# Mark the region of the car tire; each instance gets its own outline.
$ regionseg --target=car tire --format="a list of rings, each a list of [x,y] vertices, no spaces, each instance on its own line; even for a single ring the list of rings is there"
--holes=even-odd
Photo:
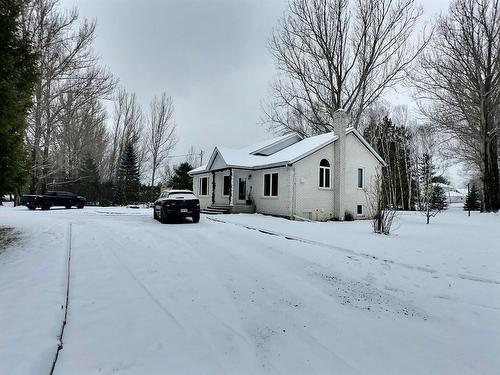
[[[158,220],[158,215],[156,214],[156,210],[154,206],[153,208],[153,216],[154,220]]]
[[[29,210],[35,210],[36,208],[36,206],[27,206]]]
[[[198,223],[200,219],[200,214],[197,214],[192,216],[193,223]]]
[[[71,209],[71,205],[66,205],[65,208],[67,209]]]
[[[84,205],[82,204],[78,205],[77,206],[78,209],[83,209],[84,207]]]
[[[49,210],[50,208],[50,206],[46,205],[42,205],[41,208],[43,210]]]
[[[167,223],[169,219],[167,214],[165,212],[163,206],[160,210],[160,215],[159,220],[162,224],[166,224]]]

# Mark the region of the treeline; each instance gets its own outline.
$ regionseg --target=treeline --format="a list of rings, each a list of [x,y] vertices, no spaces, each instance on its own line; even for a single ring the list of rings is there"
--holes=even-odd
[[[2,147],[3,164],[10,164],[10,177],[1,179],[0,193],[40,193],[50,190],[70,190],[88,197],[93,202],[104,201],[118,204],[150,200],[159,190],[158,184],[166,181],[169,169],[166,159],[176,143],[173,99],[165,93],[153,97],[147,112],[141,107],[136,95],[119,86],[118,80],[105,66],[92,49],[96,33],[96,23],[81,18],[76,8],[65,12],[58,0],[14,0],[10,2],[2,2],[2,22],[9,20],[10,29],[6,32],[2,27],[2,36],[12,41],[2,40],[2,50],[16,41],[23,56],[13,56],[19,51],[2,51],[3,66],[18,69],[19,81],[9,83],[12,88],[22,85],[24,96],[17,92],[0,90],[10,97],[1,100],[2,105],[20,118],[16,122],[9,118],[1,120],[13,123],[14,130],[2,126],[2,132],[12,133],[10,143],[17,147]],[[113,113],[107,114],[105,102],[113,102]],[[8,75],[2,73],[2,82]]]
[[[435,136],[428,126],[418,124],[409,118],[406,107],[402,106],[391,108],[387,106],[378,106],[369,110],[366,116],[366,120],[360,124],[360,128],[365,138],[381,156],[387,164],[381,171],[381,182],[383,186],[384,201],[386,205],[398,210],[444,210],[447,206],[447,201],[443,185],[450,185],[448,181],[441,171],[437,170],[436,161],[438,150],[438,144]]]

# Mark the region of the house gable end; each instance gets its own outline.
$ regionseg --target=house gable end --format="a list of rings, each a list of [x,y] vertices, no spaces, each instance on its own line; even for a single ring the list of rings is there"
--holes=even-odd
[[[227,168],[227,164],[221,154],[217,147],[216,147],[213,152],[207,165],[206,171],[221,169]]]
[[[386,166],[387,165],[383,159],[373,148],[360,133],[356,129],[352,128],[351,128],[346,131],[347,135],[352,134],[358,141],[358,142],[366,148],[374,158],[384,166]]]

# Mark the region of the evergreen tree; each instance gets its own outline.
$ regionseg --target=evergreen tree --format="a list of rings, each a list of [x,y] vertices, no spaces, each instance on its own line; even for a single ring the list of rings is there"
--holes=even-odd
[[[437,176],[433,176],[432,181],[434,183],[441,183],[447,185],[451,184],[449,183],[451,182],[442,175],[435,175]]]
[[[447,198],[444,190],[441,185],[440,185],[436,182],[433,187],[431,199],[431,209],[440,211],[446,209],[448,204],[447,202]]]
[[[382,180],[384,185],[383,190],[387,195],[386,200],[391,207],[397,207],[403,210],[414,210],[416,201],[416,187],[417,181],[412,167],[410,146],[411,134],[405,126],[396,126],[389,117],[384,117],[381,122],[372,118],[363,132],[364,137],[384,160],[388,164],[383,170]]]
[[[464,205],[464,210],[479,210],[480,208],[480,199],[478,190],[475,184],[472,184],[470,190],[467,195],[465,204]]]
[[[441,179],[435,175],[435,167],[432,161],[431,155],[425,152],[419,160],[419,164],[418,171],[419,169],[420,191],[421,194],[420,199],[420,205],[425,213],[427,225],[430,221],[430,217],[436,216],[439,212],[447,207],[447,200],[445,192],[440,184],[433,181]]]
[[[116,191],[116,199],[118,204],[129,204],[138,202],[140,193],[140,175],[136,152],[135,152],[133,144],[131,142],[127,142],[121,157],[119,169],[118,171]]]
[[[79,194],[85,196],[88,202],[96,202],[99,200],[100,190],[100,179],[98,169],[93,158],[89,156],[85,159],[83,167],[80,173],[81,181],[77,189]]]
[[[178,166],[174,168],[174,173],[168,182],[169,187],[176,189],[185,189],[192,190],[193,184],[192,177],[187,174],[194,168],[187,162],[183,162]]]
[[[22,1],[18,0],[0,0],[0,197],[7,193],[19,190],[27,178],[26,158],[23,143],[27,112],[31,104],[31,96],[34,85],[37,80],[36,67],[36,56],[32,53],[29,41],[22,35],[20,18]]]

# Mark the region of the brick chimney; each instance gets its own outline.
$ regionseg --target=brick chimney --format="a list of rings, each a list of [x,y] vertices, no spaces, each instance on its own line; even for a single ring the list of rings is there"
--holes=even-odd
[[[333,183],[334,191],[334,218],[338,220],[343,221],[345,217],[345,169],[346,147],[347,112],[343,109],[338,109],[333,116],[334,133],[338,138],[334,143],[334,185]]]

